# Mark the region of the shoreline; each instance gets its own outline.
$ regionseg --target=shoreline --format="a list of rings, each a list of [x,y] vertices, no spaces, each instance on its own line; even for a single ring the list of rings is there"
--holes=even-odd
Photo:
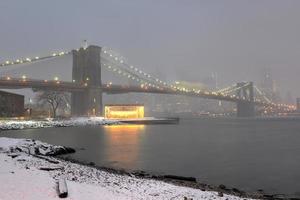
[[[49,119],[42,120],[38,119],[26,120],[21,119],[17,120],[5,119],[0,119],[0,131],[19,130],[29,129],[52,128],[74,127],[85,126],[113,125],[134,124],[178,124],[180,119],[171,117],[159,118],[155,118],[149,117],[144,119],[134,120],[126,120],[110,119],[106,119],[102,117],[77,117],[79,118],[61,119],[63,120]],[[229,121],[236,120],[241,122],[246,121],[274,121],[279,120],[296,121],[300,120],[300,117],[269,117],[263,118],[265,117],[247,118],[221,118],[223,117],[218,118],[212,117],[213,118],[202,117],[197,118],[181,118],[181,120],[190,119],[215,120],[221,119],[223,120],[225,119]]]
[[[59,128],[68,127],[91,126],[107,125],[138,124],[179,124],[179,118],[154,118],[150,117],[139,119],[130,119],[126,120],[122,119],[108,119],[101,117],[79,117],[77,118],[73,118],[61,120],[50,119],[40,120],[35,119],[29,120],[0,120],[0,131],[19,130],[29,129],[50,128],[55,128],[55,127]]]
[[[0,120],[0,131],[18,130],[31,129],[45,128],[60,127],[68,127],[85,126],[92,125],[96,126],[101,125],[111,125],[122,124],[117,120],[104,119],[103,117],[81,117],[79,118],[73,118],[65,120],[55,120],[51,119],[41,120]]]
[[[134,175],[134,176],[142,179],[153,180],[161,181],[179,186],[197,189],[202,190],[200,191],[217,192],[223,194],[231,195],[245,199],[245,198],[258,199],[265,199],[269,196],[277,196],[275,195],[268,195],[261,193],[264,191],[259,191],[255,194],[250,192],[246,192],[238,189],[239,188],[229,188],[222,184],[218,186],[208,184],[204,183],[198,182],[196,178],[192,177],[180,176],[169,174],[164,175],[160,174],[149,173],[146,171],[140,170],[136,170],[130,171],[128,170],[109,167],[95,165],[93,162],[85,162],[70,158],[57,156],[56,158],[62,161],[70,162],[76,164],[92,168],[114,174],[130,176]]]
[[[52,181],[52,186],[57,181],[59,177],[65,177],[69,185],[79,184],[79,187],[84,187],[86,183],[90,187],[101,188],[113,193],[115,199],[143,199],[182,199],[186,198],[199,199],[233,199],[235,200],[249,198],[250,196],[245,193],[239,193],[238,190],[229,192],[225,189],[215,190],[208,185],[195,182],[180,180],[176,180],[171,177],[150,177],[147,173],[139,172],[131,173],[124,170],[118,170],[110,168],[100,167],[90,164],[79,162],[74,160],[70,161],[56,156],[46,156],[36,154],[36,149],[46,147],[51,150],[62,148],[61,146],[55,146],[33,140],[4,138],[0,138],[0,162],[7,164],[17,166],[8,168],[14,172],[8,175],[0,172],[0,181],[7,176],[13,176],[18,173],[13,170],[19,170],[33,174],[31,175],[42,173],[48,175]],[[10,179],[14,184],[18,184],[18,179]],[[19,186],[16,186],[16,192]],[[18,178],[22,178],[21,174]],[[0,197],[1,195],[1,187],[0,189]]]
[[[276,199],[281,200],[290,199],[295,200],[300,199],[299,197],[294,197],[293,195],[283,194],[279,194],[265,193],[263,189],[259,189],[254,192],[249,192],[241,190],[235,187],[227,187],[225,184],[215,185],[200,182],[194,177],[190,177],[167,174],[162,173],[160,174],[150,173],[146,171],[140,170],[129,170],[114,168],[113,167],[99,166],[92,162],[86,162],[66,157],[57,156],[56,158],[59,160],[73,163],[103,171],[114,174],[130,176],[134,175],[134,176],[142,179],[160,181],[178,186],[196,189],[198,190],[210,192],[216,192],[222,195],[231,195],[240,198],[244,200],[249,199]]]

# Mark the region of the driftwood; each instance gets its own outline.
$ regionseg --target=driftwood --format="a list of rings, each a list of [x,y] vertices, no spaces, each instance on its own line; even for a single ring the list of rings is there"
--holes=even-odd
[[[59,179],[58,184],[58,196],[61,198],[66,198],[68,195],[68,190],[67,186],[66,181],[64,178],[60,178],[62,179]]]
[[[64,168],[62,167],[39,167],[39,170],[49,171],[60,170]]]
[[[196,182],[196,178],[192,177],[177,176],[175,175],[164,175],[164,178],[168,179],[172,179],[176,180],[185,181]]]

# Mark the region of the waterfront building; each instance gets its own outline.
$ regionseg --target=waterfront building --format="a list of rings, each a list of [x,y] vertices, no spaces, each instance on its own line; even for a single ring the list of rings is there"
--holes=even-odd
[[[12,93],[3,91],[0,91],[0,117],[19,117],[24,115],[24,96],[22,95]]]
[[[112,119],[129,119],[144,118],[144,105],[142,104],[112,104],[108,105],[105,105],[105,118]]]

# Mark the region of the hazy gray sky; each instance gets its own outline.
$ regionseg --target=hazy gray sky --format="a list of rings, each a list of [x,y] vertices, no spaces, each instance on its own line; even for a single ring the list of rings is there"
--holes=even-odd
[[[99,1],[53,0],[49,1],[29,0],[1,0],[0,5],[0,61],[26,56],[42,55],[55,50],[66,50],[79,47],[83,39],[87,39],[89,43],[113,48],[128,58],[129,62],[140,67],[149,72],[153,72],[158,69],[170,79],[199,80],[213,72],[217,73],[221,84],[228,84],[245,80],[257,80],[261,68],[266,67],[272,68],[278,83],[285,91],[290,90],[296,95],[300,95],[299,89],[300,59],[300,0],[294,0],[162,0],[119,0]]]

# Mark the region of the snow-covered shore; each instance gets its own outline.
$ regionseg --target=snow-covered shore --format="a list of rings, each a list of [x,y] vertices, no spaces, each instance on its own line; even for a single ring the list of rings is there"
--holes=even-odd
[[[96,125],[107,125],[116,124],[120,123],[116,120],[111,120],[105,119],[102,117],[83,117],[79,118],[73,118],[66,120],[54,120],[50,119],[46,120],[0,120],[0,130],[14,130],[23,129],[36,128],[57,127],[66,127],[75,126]]]
[[[47,144],[31,140],[6,138],[0,137],[0,199],[6,200],[19,199],[31,199],[29,200],[41,199],[45,200],[52,199],[58,199],[56,184],[57,180],[63,177],[67,180],[69,195],[68,199],[87,199],[91,200],[96,199],[161,199],[178,199],[182,200],[186,198],[191,199],[230,199],[234,200],[245,199],[230,195],[225,194],[220,195],[218,192],[204,191],[187,187],[178,186],[161,181],[136,177],[132,174],[126,175],[117,174],[87,166],[66,161],[47,156],[47,160],[35,155],[35,151],[25,151],[21,149],[47,147],[51,149],[62,148],[58,146],[52,147]],[[52,168],[52,171],[45,171],[40,169]]]

